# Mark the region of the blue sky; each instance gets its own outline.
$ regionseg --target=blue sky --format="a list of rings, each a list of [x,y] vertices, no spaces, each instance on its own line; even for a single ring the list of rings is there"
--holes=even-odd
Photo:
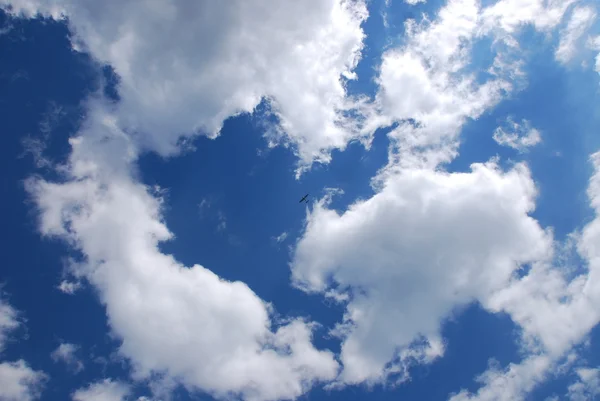
[[[317,400],[588,400],[600,395],[599,321],[600,199],[600,26],[594,1],[572,0],[552,4],[539,0],[342,1],[338,0],[199,2],[177,1],[108,1],[101,7],[78,0],[0,1],[0,107],[4,228],[0,308],[0,400],[275,400],[294,399]],[[308,192],[310,204],[297,203]]]

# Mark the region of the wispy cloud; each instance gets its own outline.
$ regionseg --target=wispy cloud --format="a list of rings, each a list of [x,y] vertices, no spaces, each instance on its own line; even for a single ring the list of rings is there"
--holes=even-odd
[[[76,354],[79,349],[79,346],[69,343],[62,343],[51,353],[51,357],[54,362],[61,362],[65,364],[70,371],[76,374],[84,370],[84,365],[82,361],[78,358]]]

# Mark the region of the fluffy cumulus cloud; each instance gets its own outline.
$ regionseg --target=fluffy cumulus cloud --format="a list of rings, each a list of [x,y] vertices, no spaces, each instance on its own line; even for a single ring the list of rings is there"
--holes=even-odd
[[[38,399],[48,378],[43,372],[33,370],[23,359],[12,362],[4,361],[0,362],[0,400],[7,401],[30,401]],[[4,350],[9,334],[20,325],[17,319],[17,312],[11,305],[7,304],[4,300],[0,299],[0,353]]]
[[[497,128],[493,134],[493,138],[499,145],[508,146],[522,153],[527,151],[529,147],[531,147],[541,142],[541,134],[537,129],[533,128],[528,120],[523,120],[519,123],[515,122],[512,118],[508,118],[504,125]]]
[[[109,379],[104,379],[106,380],[91,384],[84,388],[79,389],[72,394],[72,401],[124,401],[130,392],[130,388],[126,385],[120,382],[113,381]]]
[[[451,314],[454,308],[477,300],[484,301],[494,292],[504,287],[521,264],[546,257],[551,241],[549,236],[528,214],[533,208],[536,191],[526,166],[520,165],[508,172],[502,172],[493,163],[472,165],[472,173],[448,174],[425,169],[406,169],[389,176],[380,192],[368,201],[355,203],[342,215],[326,208],[324,204],[318,205],[309,217],[306,233],[298,245],[294,259],[293,278],[298,285],[311,291],[326,291],[333,285],[340,291],[351,291],[344,323],[338,328],[344,338],[341,357],[344,367],[342,379],[347,382],[381,379],[386,370],[398,367],[385,368],[397,350],[409,347],[421,335],[434,342],[439,338],[440,322]]]
[[[593,24],[597,16],[594,8],[590,6],[583,6],[575,8],[571,15],[568,25],[560,32],[560,41],[555,53],[556,59],[562,63],[567,63],[574,57],[577,51],[577,46],[584,34]]]
[[[283,1],[276,4],[267,0],[217,2],[205,1],[162,1],[158,2],[116,1],[102,2],[67,0],[2,0],[0,4],[10,4],[13,14],[31,17],[38,13],[58,19],[65,15],[74,36],[73,41],[76,48],[88,51],[98,60],[113,67],[120,78],[119,93],[121,99],[116,115],[119,124],[143,146],[165,155],[175,153],[179,136],[200,133],[216,136],[226,118],[241,112],[251,112],[264,96],[272,101],[272,111],[280,119],[280,126],[270,130],[273,140],[285,139],[297,144],[303,163],[329,159],[329,149],[344,148],[350,139],[362,136],[361,124],[345,117],[349,111],[361,107],[359,99],[347,99],[343,80],[356,77],[352,71],[359,59],[364,34],[360,26],[368,15],[364,1],[324,0]]]
[[[51,358],[56,362],[61,362],[65,364],[73,373],[79,373],[84,369],[84,365],[82,361],[76,356],[79,346],[69,343],[61,343],[51,354]]]
[[[190,389],[201,389],[219,396],[237,392],[250,400],[269,400],[298,397],[318,380],[329,380],[335,376],[338,366],[331,353],[315,349],[311,343],[311,325],[298,318],[276,328],[270,317],[271,308],[243,283],[225,281],[203,266],[183,266],[172,257],[159,252],[158,242],[170,239],[172,235],[161,220],[161,198],[133,180],[128,162],[128,138],[114,126],[112,116],[92,114],[80,136],[71,141],[73,148],[69,163],[64,169],[68,181],[60,184],[33,179],[28,182],[28,189],[40,207],[40,228],[43,234],[63,238],[85,254],[85,260],[78,264],[78,272],[97,288],[106,307],[111,328],[121,340],[120,352],[131,360],[135,378],[144,379],[155,373],[177,378]]]

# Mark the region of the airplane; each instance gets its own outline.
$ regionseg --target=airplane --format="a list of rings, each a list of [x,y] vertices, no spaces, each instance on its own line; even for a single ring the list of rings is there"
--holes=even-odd
[[[299,202],[300,203],[304,202],[308,203],[307,197],[309,196],[308,192]]]

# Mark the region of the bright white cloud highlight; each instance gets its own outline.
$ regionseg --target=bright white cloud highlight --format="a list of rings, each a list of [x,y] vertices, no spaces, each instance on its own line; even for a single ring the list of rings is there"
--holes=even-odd
[[[126,385],[120,382],[109,379],[104,379],[106,380],[91,384],[85,388],[79,389],[72,394],[72,401],[124,401],[130,393],[130,388]]]
[[[585,33],[592,25],[595,20],[597,15],[595,9],[589,6],[575,8],[571,15],[568,25],[560,32],[560,41],[555,53],[555,58],[560,62],[564,64],[568,63],[575,55],[577,51],[577,44]]]
[[[51,354],[51,358],[56,362],[61,362],[67,365],[68,369],[75,373],[79,373],[84,369],[84,365],[82,361],[78,358],[76,354],[79,349],[79,346],[69,343],[61,343]]]
[[[522,153],[526,152],[531,147],[536,145],[541,142],[541,134],[537,129],[533,128],[528,120],[523,120],[519,123],[515,122],[512,118],[508,118],[504,126],[499,127],[494,131],[493,138],[499,145],[508,146]]]

